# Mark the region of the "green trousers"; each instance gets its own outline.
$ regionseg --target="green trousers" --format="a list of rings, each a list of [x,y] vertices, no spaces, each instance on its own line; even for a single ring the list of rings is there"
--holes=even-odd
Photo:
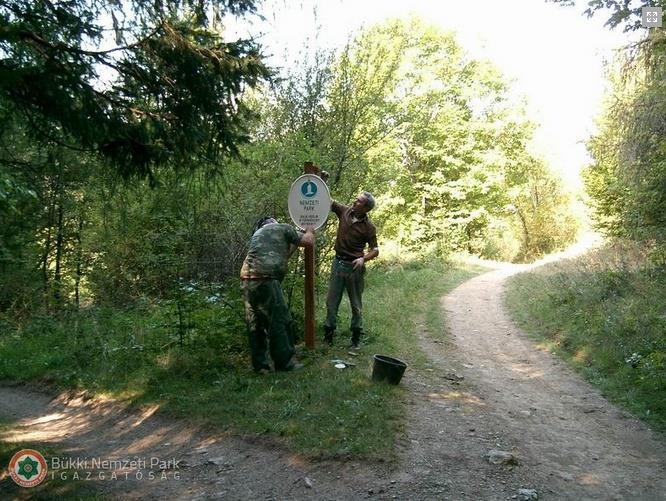
[[[328,330],[335,330],[337,323],[337,314],[344,290],[346,290],[350,302],[352,315],[351,322],[351,330],[362,330],[362,296],[364,288],[364,283],[365,265],[354,271],[352,264],[334,257],[332,265],[327,297],[327,315],[324,327]]]
[[[281,283],[277,280],[243,280],[241,285],[244,295],[246,320],[253,367],[255,371],[266,369],[270,370],[270,363],[268,357],[268,351],[273,360],[276,370],[289,370],[293,364],[292,358],[295,352],[294,342],[291,331],[291,316],[282,290]]]

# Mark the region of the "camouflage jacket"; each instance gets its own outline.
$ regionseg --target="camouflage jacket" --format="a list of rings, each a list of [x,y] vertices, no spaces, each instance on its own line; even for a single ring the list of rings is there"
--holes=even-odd
[[[274,223],[264,226],[255,232],[251,238],[249,250],[242,266],[240,275],[241,279],[276,279],[281,281],[285,275],[292,245],[298,245],[302,237],[293,227],[287,224]]]

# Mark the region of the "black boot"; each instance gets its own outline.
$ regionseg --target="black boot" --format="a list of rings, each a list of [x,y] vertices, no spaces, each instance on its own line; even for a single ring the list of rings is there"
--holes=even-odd
[[[325,327],[325,331],[324,340],[329,346],[333,346],[333,337],[336,329],[332,329],[328,327]]]
[[[362,329],[352,329],[351,346],[352,348],[357,349],[359,348],[360,340],[363,333]]]

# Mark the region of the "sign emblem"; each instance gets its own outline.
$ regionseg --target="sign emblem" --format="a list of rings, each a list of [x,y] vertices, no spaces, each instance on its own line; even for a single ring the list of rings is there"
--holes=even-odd
[[[9,464],[9,474],[15,483],[23,487],[33,487],[38,485],[46,478],[48,469],[47,464],[43,456],[37,451],[30,449],[23,449],[14,454]]]
[[[311,180],[307,180],[306,182],[302,184],[301,188],[301,192],[306,198],[310,198],[316,195],[317,191],[317,185],[313,182]]]

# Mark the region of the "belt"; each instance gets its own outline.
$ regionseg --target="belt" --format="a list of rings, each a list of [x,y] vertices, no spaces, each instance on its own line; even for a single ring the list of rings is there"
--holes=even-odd
[[[342,261],[347,263],[351,263],[358,258],[352,257],[345,257],[338,255],[337,254],[335,258],[339,261]]]

